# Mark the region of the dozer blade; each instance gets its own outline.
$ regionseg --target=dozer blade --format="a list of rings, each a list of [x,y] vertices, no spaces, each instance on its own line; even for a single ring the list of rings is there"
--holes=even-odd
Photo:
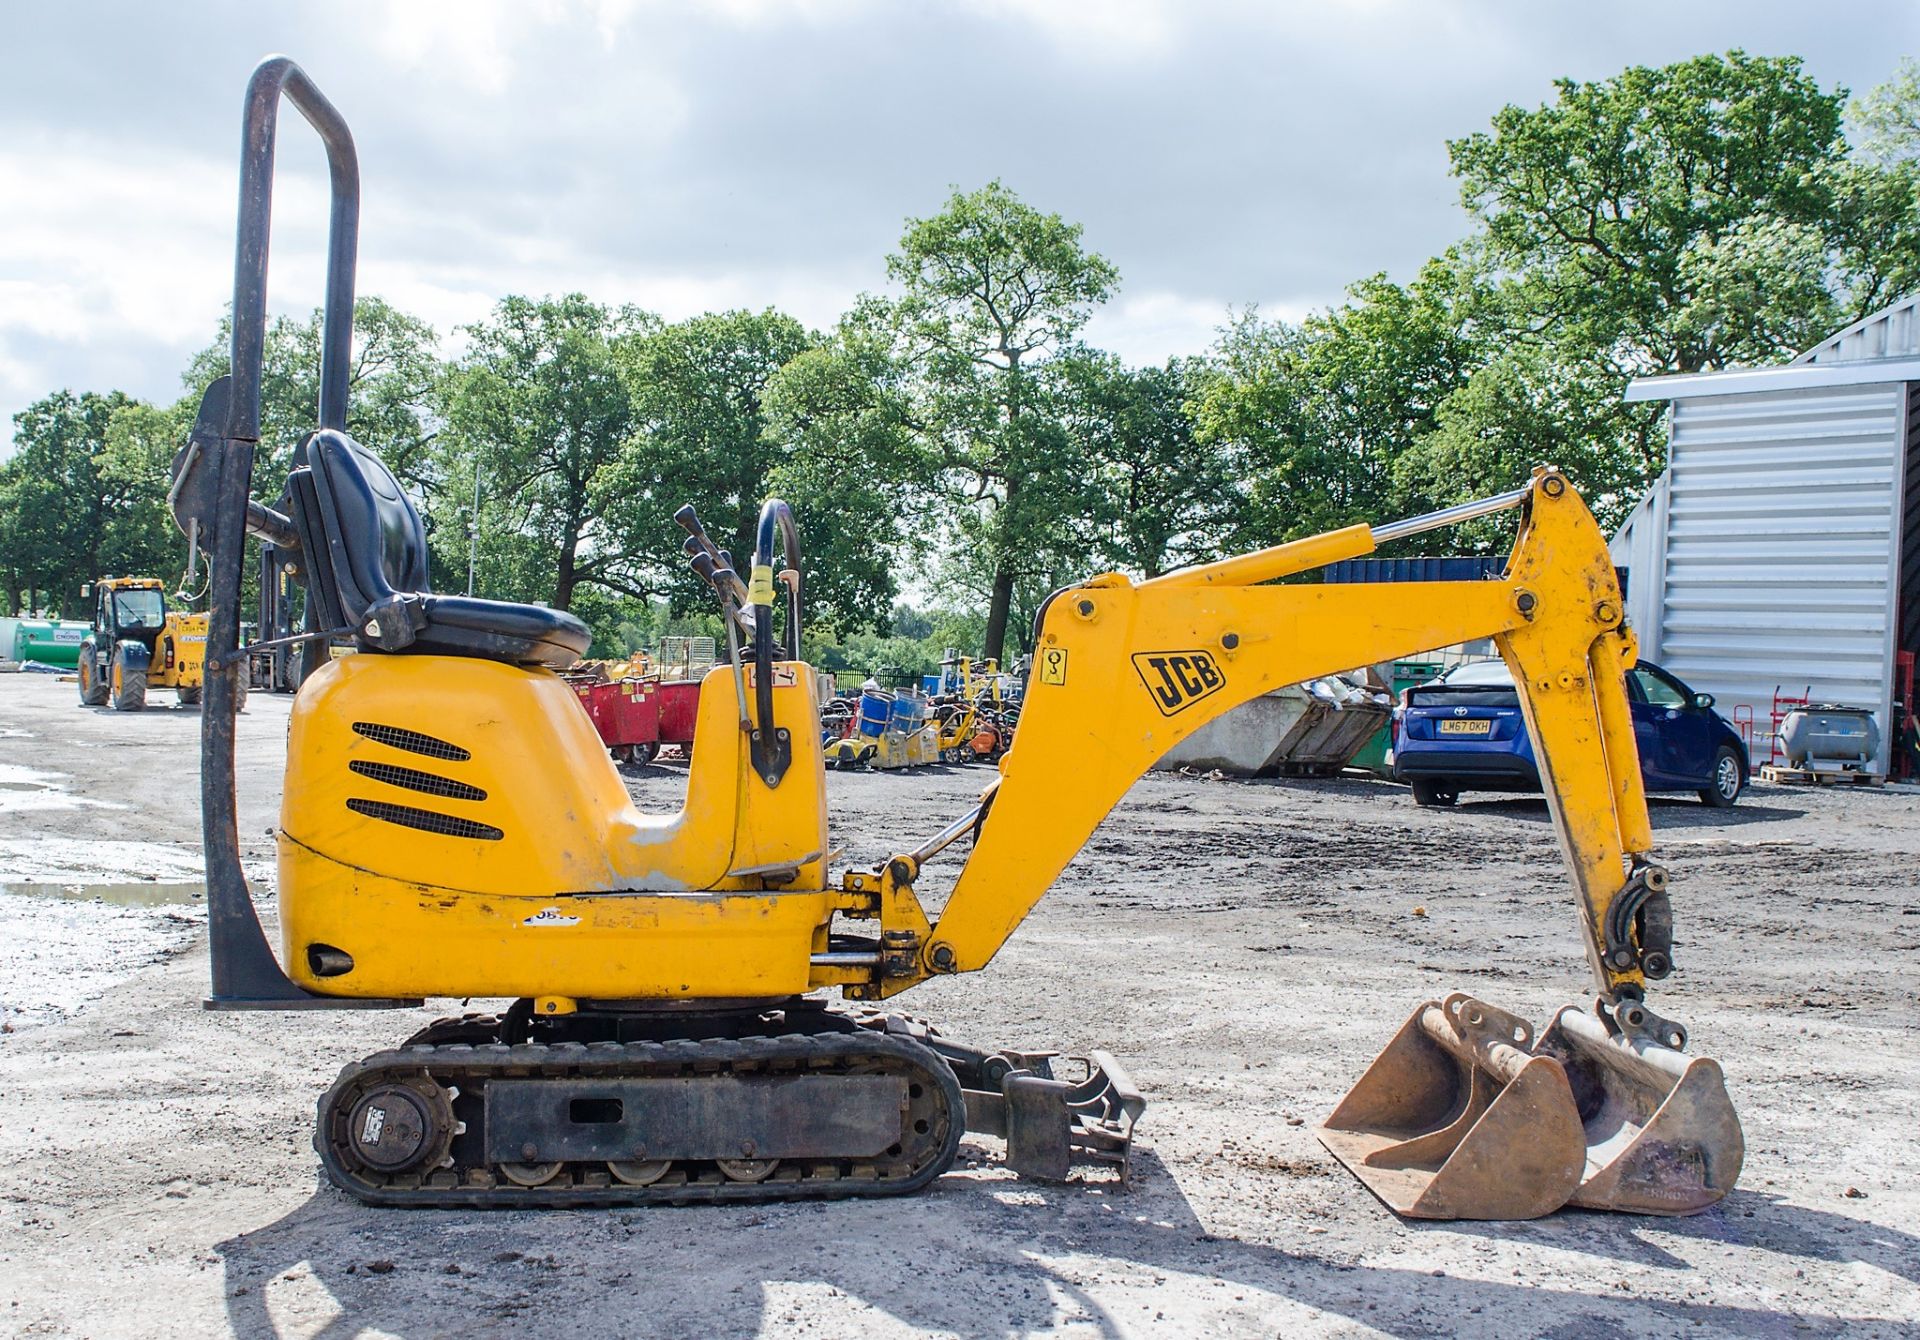
[[[1525,1021],[1461,993],[1421,1005],[1317,1132],[1326,1148],[1396,1213],[1414,1218],[1503,1220],[1535,1218],[1561,1207],[1577,1187],[1585,1159],[1582,1129],[1566,1075],[1557,1060],[1529,1053],[1533,1030]]]
[[[1744,1133],[1725,1089],[1721,1067],[1710,1058],[1688,1056],[1652,1036],[1613,1032],[1596,1013],[1569,1006],[1558,1014],[1535,1051],[1558,1060],[1565,1070],[1585,1132],[1585,1172],[1570,1202],[1587,1208],[1670,1215],[1694,1214],[1719,1202],[1735,1184],[1744,1158]],[[1684,1043],[1684,1032],[1674,1031],[1670,1040]]]

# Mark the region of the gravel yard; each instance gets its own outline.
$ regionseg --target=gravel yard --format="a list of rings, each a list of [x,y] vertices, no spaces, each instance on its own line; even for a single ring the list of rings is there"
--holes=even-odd
[[[1566,1211],[1530,1224],[1405,1223],[1395,1218],[1322,1150],[1310,1132],[1418,1002],[1463,986],[1540,1023],[1588,985],[1556,847],[1540,800],[1469,796],[1456,811],[1416,810],[1403,788],[1367,781],[1245,783],[1161,773],[1141,781],[987,972],[929,983],[899,1001],[962,1036],[1009,1046],[1112,1050],[1148,1094],[1132,1183],[1023,1184],[1001,1168],[993,1140],[969,1140],[957,1169],[917,1199],[742,1209],[484,1213],[373,1211],[320,1184],[310,1141],[315,1099],[340,1066],[447,1012],[207,1014],[199,1008],[208,968],[196,896],[198,711],[163,704],[135,718],[79,708],[71,683],[0,675],[0,1334],[101,1336],[1162,1335],[1914,1336],[1920,1311],[1920,891],[1920,793],[1757,787],[1731,812],[1660,799],[1652,812],[1658,851],[1673,871],[1678,971],[1653,998],[1724,1065],[1749,1144],[1741,1187],[1713,1212],[1678,1221]],[[913,843],[969,804],[988,774],[956,767],[906,775],[833,774],[834,836],[857,866]],[[272,841],[289,699],[261,693],[240,724],[241,833],[269,919]],[[669,763],[632,783],[644,807],[673,808],[685,773]]]

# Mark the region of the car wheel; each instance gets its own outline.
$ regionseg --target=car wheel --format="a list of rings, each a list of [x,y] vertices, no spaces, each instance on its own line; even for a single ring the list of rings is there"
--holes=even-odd
[[[1432,781],[1415,781],[1410,784],[1415,804],[1422,806],[1453,806],[1458,798],[1458,790],[1448,785]]]
[[[1710,775],[1710,784],[1698,792],[1701,801],[1710,807],[1721,808],[1732,807],[1744,789],[1745,777],[1736,749],[1722,745],[1717,752]]]

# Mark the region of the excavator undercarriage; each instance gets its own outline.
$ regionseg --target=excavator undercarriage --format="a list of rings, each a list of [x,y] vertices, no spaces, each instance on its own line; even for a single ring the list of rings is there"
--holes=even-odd
[[[948,1168],[966,1129],[1007,1138],[1009,1166],[1024,1174],[1064,1179],[1074,1164],[1109,1164],[1123,1180],[1133,1123],[1145,1104],[1111,1058],[1096,1058],[1078,1083],[1054,1077],[1059,1057],[988,1052],[947,1039],[922,1021],[876,1013],[856,1014],[807,998],[726,1008],[702,1001],[697,1009],[592,1009],[540,1018],[524,1000],[503,1016],[471,1015],[437,1021],[395,1049],[348,1065],[320,1101],[315,1146],[330,1179],[362,1200],[383,1206],[504,1207],[719,1203],[893,1195],[916,1191]]]
[[[1672,905],[1653,848],[1622,676],[1636,655],[1604,537],[1565,476],[1545,466],[1513,492],[1391,525],[1351,527],[1143,581],[1106,573],[1056,592],[1040,611],[1019,733],[977,805],[922,842],[863,870],[832,871],[815,674],[800,658],[804,573],[793,515],[776,499],[762,509],[746,577],[683,508],[689,562],[719,603],[730,651],[704,682],[682,811],[640,814],[559,669],[587,650],[587,628],[562,611],[432,593],[423,524],[397,478],[346,431],[359,170],[345,122],[293,62],[274,57],[256,69],[247,94],[230,375],[209,386],[168,502],[207,556],[212,593],[202,745],[202,804],[215,1009],[338,1009],[413,1006],[426,997],[515,1001],[505,1013],[448,1019],[343,1071],[320,1104],[315,1147],[332,1182],[374,1205],[513,1206],[713,1202],[903,1194],[941,1175],[967,1130],[1002,1137],[1017,1172],[1060,1179],[1078,1164],[1124,1171],[1144,1100],[1114,1059],[974,1048],[877,1004],[930,978],[983,969],[1134,782],[1171,747],[1232,708],[1289,684],[1470,639],[1491,638],[1512,670],[1572,885],[1597,999],[1561,1012],[1546,1031],[1463,994],[1422,1005],[1320,1131],[1326,1146],[1399,1213],[1430,1217],[1527,1218],[1565,1205],[1680,1214],[1715,1203],[1738,1177],[1741,1133],[1714,1062],[1685,1056],[1686,1031],[1646,1005],[1646,985],[1673,972]],[[273,148],[283,96],[321,133],[334,189],[317,429],[298,444],[279,511],[251,499],[260,405]],[[294,700],[278,842],[281,954],[269,948],[240,865],[235,813],[233,713],[245,663],[236,639],[247,537],[261,538],[305,595],[304,641],[351,638],[360,653],[319,664]],[[1520,516],[1513,554],[1500,581],[1360,586],[1286,581],[1417,532],[1509,510]],[[924,866],[965,842],[968,848],[944,905],[930,910],[914,891]]]

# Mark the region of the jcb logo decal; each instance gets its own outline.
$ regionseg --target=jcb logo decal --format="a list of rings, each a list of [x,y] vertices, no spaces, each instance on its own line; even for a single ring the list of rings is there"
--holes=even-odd
[[[1141,653],[1133,655],[1132,660],[1143,683],[1163,715],[1173,716],[1221,689],[1226,680],[1209,652],[1203,650]]]

